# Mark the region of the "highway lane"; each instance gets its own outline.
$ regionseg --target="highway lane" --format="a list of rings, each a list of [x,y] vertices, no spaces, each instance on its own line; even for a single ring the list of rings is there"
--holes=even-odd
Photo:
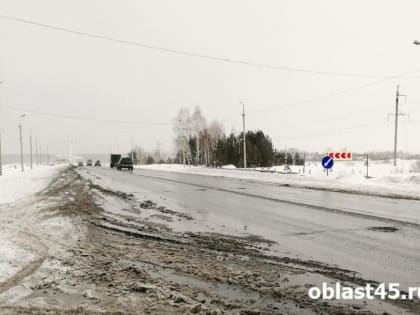
[[[415,212],[420,210],[419,202],[415,201],[373,197],[341,193],[284,187],[221,177],[200,176],[165,172],[136,170],[133,174],[104,168],[98,169],[89,168],[89,172],[97,174],[103,184],[134,194],[140,198],[154,194],[159,205],[159,196],[166,199],[165,203],[191,214],[198,223],[198,227],[191,225],[191,229],[213,226],[224,233],[258,235],[278,243],[273,248],[279,254],[315,260],[360,272],[364,278],[387,282],[398,282],[404,286],[420,286],[420,280],[417,276],[420,272],[420,228],[413,223],[419,222]],[[396,227],[398,231],[386,233],[370,229],[376,227]]]
[[[361,215],[398,221],[398,222],[411,223],[420,225],[420,201],[389,198],[382,198],[349,193],[335,192],[321,190],[286,187],[282,185],[230,178],[218,176],[211,176],[195,175],[172,172],[141,170],[136,170],[134,174],[140,174],[146,176],[162,178],[176,182],[188,183],[230,191],[237,193],[255,196],[303,205],[316,206],[320,209],[356,213]]]

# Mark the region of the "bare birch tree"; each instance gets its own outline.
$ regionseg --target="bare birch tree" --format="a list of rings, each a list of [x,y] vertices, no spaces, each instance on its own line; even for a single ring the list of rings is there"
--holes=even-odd
[[[192,121],[189,109],[187,108],[181,108],[178,112],[174,120],[173,126],[173,130],[175,133],[175,144],[176,152],[180,152],[182,156],[182,162],[183,164],[191,162],[189,145],[188,144],[188,139],[190,138],[191,130],[191,123]]]
[[[193,135],[196,139],[196,149],[195,164],[200,164],[200,149],[201,151],[200,144],[200,139],[202,131],[205,129],[206,125],[206,120],[202,113],[201,109],[199,106],[195,106],[194,112],[192,116],[192,129]]]

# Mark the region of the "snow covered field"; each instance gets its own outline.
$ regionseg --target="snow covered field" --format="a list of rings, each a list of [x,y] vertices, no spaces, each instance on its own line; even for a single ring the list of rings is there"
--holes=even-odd
[[[24,170],[26,171],[22,172],[19,165],[11,164],[3,166],[3,174],[0,178],[0,204],[11,203],[31,195],[45,188],[51,181],[51,180],[65,165],[62,164],[54,166],[50,166],[42,165],[31,170],[27,165]]]
[[[420,199],[420,162],[416,160],[399,160],[395,168],[391,162],[379,161],[369,161],[369,178],[366,178],[366,167],[364,161],[336,162],[332,170],[327,174],[322,167],[320,162],[307,162],[305,166],[305,174],[303,171],[303,166],[290,166],[292,173],[285,172],[284,166],[274,166],[270,168],[246,169],[248,170],[236,169],[231,166],[216,169],[199,166],[185,166],[177,164],[164,164],[142,165],[136,167],[139,169],[149,169],[202,175],[231,177],[291,186],[354,192],[377,195]]]

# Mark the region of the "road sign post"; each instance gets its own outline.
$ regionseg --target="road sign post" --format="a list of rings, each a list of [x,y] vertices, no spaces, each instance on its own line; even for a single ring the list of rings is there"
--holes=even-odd
[[[334,159],[328,155],[324,157],[321,162],[323,167],[326,171],[326,172],[327,177],[329,173],[329,169],[331,169],[333,167],[334,163]]]
[[[366,178],[369,178],[369,158],[367,153],[366,158]]]

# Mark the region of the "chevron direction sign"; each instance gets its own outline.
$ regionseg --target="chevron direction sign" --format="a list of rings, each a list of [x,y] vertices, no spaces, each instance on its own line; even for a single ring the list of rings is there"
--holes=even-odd
[[[328,151],[327,156],[334,159],[334,161],[347,161],[352,160],[352,153],[350,152],[329,152]]]

